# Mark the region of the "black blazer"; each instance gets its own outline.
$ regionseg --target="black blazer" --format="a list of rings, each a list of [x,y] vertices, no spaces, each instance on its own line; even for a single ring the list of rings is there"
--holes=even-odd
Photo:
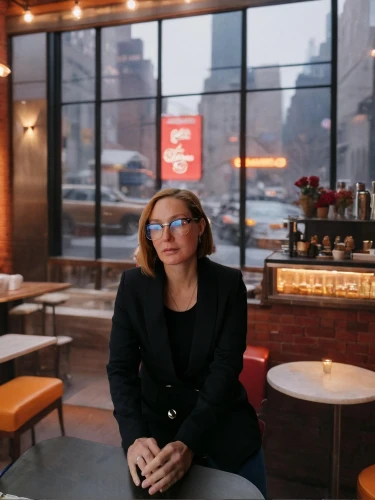
[[[183,381],[177,377],[173,362],[164,315],[164,290],[165,274],[162,262],[157,264],[155,278],[145,276],[138,267],[123,273],[116,298],[110,342],[110,357],[107,369],[115,416],[118,422],[125,451],[139,437],[154,437],[160,447],[177,440],[184,442],[197,456],[208,455],[223,471],[236,472],[244,461],[260,448],[261,440],[256,413],[248,401],[246,393],[238,378],[243,366],[243,353],[246,347],[247,317],[247,295],[240,271],[213,262],[206,258],[198,259],[198,294],[195,327],[188,369]]]

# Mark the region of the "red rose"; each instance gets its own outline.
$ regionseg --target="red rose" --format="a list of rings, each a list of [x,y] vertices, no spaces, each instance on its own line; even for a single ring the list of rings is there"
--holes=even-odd
[[[318,187],[319,185],[320,180],[319,177],[315,176],[310,176],[308,180],[309,183],[311,187]]]
[[[302,177],[297,181],[296,180],[295,185],[299,188],[301,188],[307,186],[309,182],[309,179],[306,177]]]
[[[317,208],[322,207],[327,207],[331,205],[334,205],[336,201],[336,196],[334,191],[322,189],[320,192],[320,195],[318,200],[316,204],[315,205]]]

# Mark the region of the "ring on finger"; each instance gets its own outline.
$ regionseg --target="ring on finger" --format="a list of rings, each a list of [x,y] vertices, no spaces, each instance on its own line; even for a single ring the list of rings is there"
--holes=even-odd
[[[137,456],[136,458],[136,462],[137,462],[143,457],[141,456]]]

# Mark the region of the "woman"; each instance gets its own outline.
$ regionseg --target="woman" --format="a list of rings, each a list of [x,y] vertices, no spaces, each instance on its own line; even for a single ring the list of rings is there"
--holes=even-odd
[[[135,484],[149,489],[150,494],[167,490],[187,472],[194,458],[196,462],[244,476],[251,481],[266,495],[265,477],[260,435],[257,417],[238,378],[243,366],[243,353],[246,347],[247,313],[246,289],[240,271],[214,263],[206,257],[213,252],[213,239],[209,223],[198,198],[190,191],[177,189],[165,189],[154,196],[145,208],[139,221],[139,252],[136,259],[140,267],[126,271],[122,276],[116,300],[110,342],[110,358],[107,367],[111,393],[130,472]],[[138,477],[137,465],[144,477],[142,485]]]

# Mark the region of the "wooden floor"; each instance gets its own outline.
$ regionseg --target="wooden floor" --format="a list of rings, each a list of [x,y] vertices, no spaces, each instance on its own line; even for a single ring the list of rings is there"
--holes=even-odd
[[[69,404],[64,404],[63,409],[66,435],[79,438],[116,446],[120,446],[120,437],[117,424],[113,416],[112,411],[108,410]],[[85,387],[93,387],[93,380],[100,380],[102,385],[105,375],[105,354],[90,351],[85,353],[79,352],[72,352],[72,384],[66,387],[64,399],[74,399],[79,403],[79,395]],[[297,499],[301,498],[318,499],[327,498],[327,492],[320,488],[310,485],[287,481],[276,477],[267,477],[269,498],[280,498]],[[36,426],[36,440],[40,441],[61,435],[56,411],[49,415]],[[0,472],[10,461],[8,454],[9,448],[7,440],[3,439],[0,443]],[[29,431],[23,435],[21,445],[23,453],[31,446],[31,436]],[[267,449],[265,449],[266,460],[267,464]]]

